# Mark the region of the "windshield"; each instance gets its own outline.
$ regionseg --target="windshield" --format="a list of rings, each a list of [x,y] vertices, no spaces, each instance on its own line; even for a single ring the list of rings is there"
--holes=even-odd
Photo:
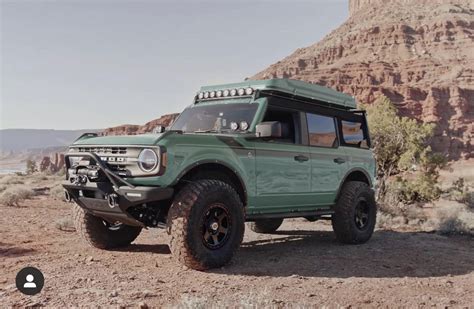
[[[205,132],[240,131],[241,132],[247,130],[251,123],[258,107],[258,104],[240,103],[234,104],[223,104],[201,105],[195,105],[184,110],[173,125],[171,129],[186,132],[204,133]]]

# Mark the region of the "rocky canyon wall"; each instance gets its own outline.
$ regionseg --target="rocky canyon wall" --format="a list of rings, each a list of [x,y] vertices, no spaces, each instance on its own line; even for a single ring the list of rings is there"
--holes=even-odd
[[[420,121],[437,123],[437,127],[432,145],[435,150],[448,154],[453,159],[474,157],[472,142],[474,128],[474,1],[424,0],[350,0],[349,4],[350,16],[347,21],[319,42],[307,47],[297,49],[294,53],[252,77],[253,79],[286,78],[298,79],[327,86],[355,96],[359,102],[372,103],[382,95],[389,97],[396,105],[401,115],[415,118]]]

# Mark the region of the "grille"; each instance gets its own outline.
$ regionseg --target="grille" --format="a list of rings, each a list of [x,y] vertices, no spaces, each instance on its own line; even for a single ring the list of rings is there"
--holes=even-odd
[[[100,154],[127,154],[127,148],[125,147],[79,147],[78,150],[80,152],[90,152]]]
[[[129,176],[131,175],[129,170],[124,166],[122,166],[114,164],[107,164],[107,165],[110,169],[111,170],[117,173],[118,175],[123,176]]]

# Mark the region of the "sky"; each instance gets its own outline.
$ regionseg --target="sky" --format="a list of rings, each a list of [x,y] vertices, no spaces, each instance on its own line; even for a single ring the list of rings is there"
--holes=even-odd
[[[1,119],[0,128],[71,129],[98,129],[124,124],[143,124],[164,114],[179,112],[191,103],[200,86],[242,81],[290,54],[298,48],[311,45],[342,24],[349,14],[347,0],[253,0],[188,1],[98,0],[0,0],[0,61],[0,86]]]

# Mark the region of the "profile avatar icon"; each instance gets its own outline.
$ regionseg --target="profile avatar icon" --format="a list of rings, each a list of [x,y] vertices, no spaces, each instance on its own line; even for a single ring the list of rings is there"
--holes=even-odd
[[[25,288],[37,288],[36,283],[34,283],[34,276],[30,274],[29,273],[26,277],[26,281],[24,285],[22,286]]]
[[[22,293],[26,295],[34,295],[40,293],[43,287],[44,287],[45,279],[41,271],[34,267],[25,267],[18,272],[16,278],[16,286],[18,290]]]

